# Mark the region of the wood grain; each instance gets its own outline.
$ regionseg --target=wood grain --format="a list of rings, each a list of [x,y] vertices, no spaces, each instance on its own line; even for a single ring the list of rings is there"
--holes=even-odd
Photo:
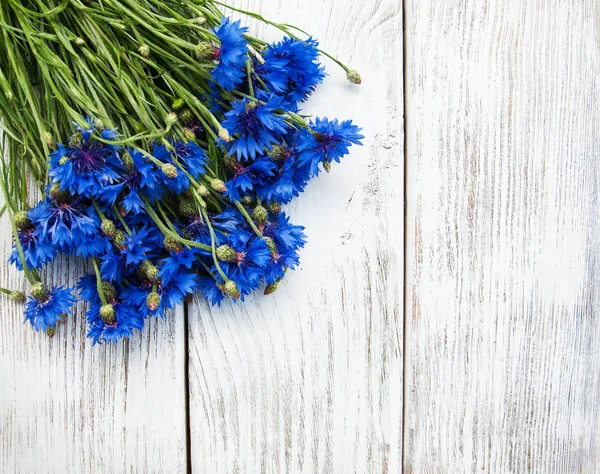
[[[600,169],[598,150],[600,142],[598,8],[596,1],[406,0],[407,201],[407,367],[405,472],[600,473],[600,319],[600,277],[598,199]]]
[[[84,308],[79,306],[75,315],[62,324],[53,338],[36,332],[28,325],[23,324],[23,305],[12,303],[3,297],[0,319],[0,471],[7,473],[58,473],[184,472],[186,465],[185,363],[183,309],[163,320],[149,321],[144,331],[133,336],[130,341],[114,345],[93,347],[86,335]],[[75,265],[70,260],[62,259],[52,271],[49,279],[55,283],[72,285],[83,272],[83,264]],[[0,286],[15,289],[24,289],[23,279],[14,267],[2,264],[0,268]],[[10,232],[0,234],[0,258],[6,262],[12,241]]]
[[[344,74],[327,61],[330,76],[306,106],[307,113],[355,119],[365,128],[366,146],[353,150],[343,163],[310,184],[304,195],[288,208],[294,222],[305,225],[310,240],[301,254],[302,268],[289,274],[274,295],[252,297],[243,304],[227,304],[218,309],[196,300],[190,313],[189,332],[190,404],[192,467],[194,472],[219,473],[294,473],[399,472],[401,468],[402,415],[402,352],[403,156],[401,4],[394,0],[354,2],[336,0],[328,3],[316,0],[277,2],[239,0],[234,4],[307,29],[321,41],[323,47],[360,70],[365,84],[359,88],[346,82]],[[275,40],[280,35],[251,21],[252,30]]]

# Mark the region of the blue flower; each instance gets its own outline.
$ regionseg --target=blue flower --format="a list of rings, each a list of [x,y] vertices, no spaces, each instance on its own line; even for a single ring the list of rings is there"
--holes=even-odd
[[[285,213],[281,212],[275,217],[271,214],[269,222],[263,227],[263,236],[271,238],[274,246],[271,256],[270,262],[265,272],[265,280],[267,284],[271,284],[283,278],[286,267],[293,269],[299,264],[298,250],[306,243],[306,236],[303,231],[305,227],[291,224]]]
[[[57,287],[50,290],[46,289],[46,295],[40,300],[30,296],[25,308],[25,322],[29,321],[36,331],[45,330],[49,327],[55,327],[58,322],[63,320],[62,315],[70,315],[72,306],[76,301],[72,294],[72,290],[64,287]]]
[[[309,122],[310,130],[303,130],[299,139],[298,150],[300,155],[299,160],[300,165],[308,165],[313,176],[318,174],[318,165],[326,160],[330,162],[335,161],[339,163],[341,158],[349,152],[348,148],[353,144],[362,145],[361,140],[365,137],[359,133],[361,129],[349,120],[338,123],[337,119],[331,121],[326,118],[321,119],[317,118],[315,122]]]
[[[224,296],[221,290],[217,285],[217,281],[211,276],[203,276],[198,278],[198,284],[199,288],[202,292],[208,301],[214,306],[220,306],[223,300],[224,300]]]
[[[318,42],[310,37],[307,41],[297,40],[286,36],[281,42],[269,45],[264,55],[265,65],[262,72],[262,76],[271,89],[284,98],[285,103],[293,104],[305,100],[315,88],[325,77],[324,69],[318,61]],[[285,82],[279,73],[283,68],[287,75]]]
[[[256,159],[257,154],[262,154],[266,148],[270,150],[273,144],[278,142],[280,136],[286,132],[287,128],[284,117],[274,113],[282,107],[278,97],[272,96],[265,104],[255,103],[245,98],[232,104],[232,109],[225,114],[226,118],[223,122],[223,126],[228,130],[233,139],[226,145],[229,155],[237,154],[238,160]]]
[[[199,177],[204,174],[206,165],[208,160],[202,148],[193,142],[171,141],[174,148],[177,159],[196,180]]]
[[[181,194],[190,187],[190,181],[183,171],[181,170],[173,160],[173,154],[163,145],[154,145],[152,155],[161,162],[167,164],[174,166],[176,170],[176,176],[171,177],[159,170],[157,174],[157,179],[169,190],[176,194]]]
[[[248,166],[245,166],[236,160],[231,160],[229,164],[234,169],[234,174],[232,178],[225,183],[227,190],[227,194],[231,200],[239,201],[242,195],[251,191],[258,185],[265,183],[268,177],[273,176],[276,165],[269,158],[259,158]]]
[[[159,197],[161,191],[159,183],[156,176],[157,172],[154,166],[146,160],[140,152],[136,150],[128,149],[128,152],[131,157],[131,163],[125,165],[118,178],[115,179],[113,184],[104,186],[99,192],[98,196],[112,206],[117,200],[122,203],[127,212],[140,213],[144,208],[144,204],[142,200],[142,196],[146,196],[152,201]]]
[[[32,269],[39,268],[51,262],[56,256],[56,250],[48,237],[47,233],[37,231],[37,226],[32,222],[38,220],[40,214],[44,212],[44,204],[41,202],[27,213],[31,223],[24,228],[18,231],[18,236],[28,268]],[[21,259],[16,244],[13,244],[12,252],[9,258],[9,262],[15,264],[18,269],[23,270]]]
[[[96,302],[90,304],[86,315],[89,327],[87,337],[92,339],[94,345],[97,344],[116,342],[124,337],[130,337],[134,330],[142,330],[144,325],[144,319],[137,309],[124,300],[118,300],[113,303],[109,303],[115,312],[115,322],[111,324],[103,321],[100,315],[100,310],[102,305]]]
[[[58,251],[71,252],[81,256],[83,252],[89,255],[94,255],[94,247],[78,248],[91,239],[98,236],[100,232],[100,223],[94,209],[90,207],[79,197],[58,201],[47,196],[45,201],[41,204],[32,217],[32,221],[36,228],[34,233],[39,239],[48,238]],[[102,245],[98,245],[98,249],[102,251]]]
[[[118,154],[120,147],[103,143],[95,139],[91,134],[96,130],[92,119],[87,118],[87,127],[77,127],[77,131],[68,147],[58,144],[58,149],[50,155],[50,175],[54,181],[60,183],[61,189],[66,190],[75,195],[90,197],[101,191],[104,186],[113,182],[118,178],[121,165]],[[101,137],[106,140],[114,139],[118,136],[114,130],[105,129],[100,132]]]
[[[230,23],[229,18],[224,17],[220,25],[213,30],[218,37],[221,44],[216,53],[217,64],[211,72],[212,79],[226,90],[232,90],[244,79],[245,75],[244,67],[246,62],[247,52],[246,47],[247,43],[243,35],[249,30],[245,27],[240,27],[240,20]]]
[[[146,252],[150,252],[152,248],[146,245],[147,240],[148,229],[144,227],[138,230],[134,229],[131,230],[131,235],[127,236],[123,243],[121,252],[124,256],[126,265],[131,266],[137,265],[147,258],[145,254]]]
[[[163,284],[169,284],[172,279],[176,276],[176,274],[184,269],[191,270],[194,265],[197,261],[198,256],[203,252],[193,246],[192,248],[185,248],[179,252],[173,251],[169,251],[169,256],[164,258],[159,266],[160,270],[159,275]]]

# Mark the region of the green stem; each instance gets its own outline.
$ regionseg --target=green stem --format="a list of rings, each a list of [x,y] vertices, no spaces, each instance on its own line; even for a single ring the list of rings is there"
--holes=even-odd
[[[102,280],[100,272],[97,261],[95,257],[92,257],[92,261],[96,277],[97,282],[97,290],[101,301],[103,305],[107,305],[107,301],[103,291],[102,284]]]
[[[208,226],[211,237],[211,250],[213,261],[218,272],[221,277],[226,283],[229,279],[223,271],[218,260],[216,253],[216,237],[214,231],[207,213],[205,209],[200,210]]]

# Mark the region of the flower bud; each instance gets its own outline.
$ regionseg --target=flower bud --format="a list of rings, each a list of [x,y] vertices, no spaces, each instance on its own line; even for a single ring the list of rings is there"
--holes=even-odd
[[[143,278],[147,280],[151,281],[155,280],[158,276],[159,272],[158,268],[149,260],[145,260],[141,262],[138,268],[138,271]]]
[[[202,25],[206,23],[207,21],[206,16],[205,18],[202,14],[193,20],[197,23],[197,24]]]
[[[194,202],[190,200],[184,199],[180,201],[179,206],[179,212],[184,216],[191,217],[189,216],[194,216],[198,215],[198,211],[196,207],[194,206]]]
[[[214,45],[209,42],[203,41],[198,43],[196,47],[196,56],[201,60],[212,60],[216,58],[216,49]]]
[[[113,305],[109,304],[105,304],[100,308],[99,313],[100,317],[105,324],[112,326],[116,324],[116,313]]]
[[[195,118],[195,117],[191,110],[187,108],[184,109],[179,112],[179,118],[184,124],[188,125],[192,124]]]
[[[110,282],[106,281],[102,281],[101,284],[102,291],[106,300],[110,303],[115,302],[116,302],[116,297],[117,297],[115,288]]]
[[[6,91],[5,94],[6,98],[8,102],[12,102],[14,98],[14,93],[13,95],[12,91]]]
[[[273,293],[277,290],[279,283],[282,280],[278,280],[273,283],[266,286],[264,291],[264,295],[269,295]]]
[[[223,292],[227,295],[235,299],[239,299],[241,295],[238,288],[237,284],[233,281],[229,280],[224,283],[223,290]]]
[[[189,128],[184,128],[183,135],[184,133],[184,138],[188,141],[194,141],[196,138],[194,131]]]
[[[206,186],[202,184],[200,184],[197,189],[198,194],[202,197],[206,197],[209,195],[209,191],[207,187],[206,189]]]
[[[178,118],[176,113],[172,112],[169,112],[165,117],[165,121],[167,124],[168,125],[172,125],[177,122]]]
[[[242,196],[241,200],[239,201],[245,206],[251,206],[253,203],[253,201],[251,197],[249,196]]]
[[[76,37],[74,41],[76,45],[81,46],[85,45],[85,43],[86,43],[84,39],[80,37]]]
[[[26,229],[31,226],[32,223],[27,214],[25,211],[20,211],[14,214],[14,218],[15,224],[18,230],[22,231]]]
[[[326,158],[323,162],[323,166],[324,170],[328,173],[330,173],[331,167],[331,161],[327,159]]]
[[[278,251],[276,245],[274,241],[271,237],[264,237],[264,240],[267,245],[271,251],[272,254],[275,255],[279,252]]]
[[[48,326],[46,329],[46,335],[49,337],[53,337],[56,333],[56,326]]]
[[[351,69],[350,68],[347,72],[347,80],[353,84],[360,85],[362,82],[360,74],[355,70]]]
[[[220,128],[218,131],[219,139],[220,137],[223,141],[228,142],[230,141],[230,135],[227,129],[223,128]]]
[[[150,48],[147,44],[143,44],[139,47],[138,51],[141,56],[145,58],[149,58],[150,56]]]
[[[227,189],[224,182],[221,180],[216,178],[211,180],[210,185],[213,190],[219,193],[224,193],[228,190]]]
[[[96,118],[95,120],[94,118],[94,126],[97,130],[102,131],[105,129],[105,125],[103,121],[100,119]]]
[[[176,111],[177,111],[183,107],[184,107],[185,103],[183,99],[179,98],[172,103],[172,109]]]
[[[48,290],[47,290],[46,286],[41,283],[37,282],[39,283],[34,284],[31,289],[31,294],[36,300],[41,301],[46,301],[49,296]]]
[[[245,108],[246,112],[248,112],[253,109],[257,107],[257,103],[253,101],[248,101],[247,103],[246,101]]]
[[[227,262],[232,262],[236,261],[238,255],[237,251],[228,245],[222,245],[216,248],[216,255],[219,260]]]
[[[69,192],[65,190],[62,190],[60,185],[59,183],[55,183],[51,186],[49,194],[51,198],[55,201],[60,203],[68,201],[70,197]]]
[[[254,208],[252,216],[259,226],[263,226],[267,221],[268,217],[268,213],[266,209],[262,206],[259,205]]]
[[[179,252],[183,250],[183,245],[179,240],[172,236],[166,236],[164,239],[163,245],[166,250],[171,251]]]
[[[120,230],[116,230],[114,236],[112,237],[113,241],[113,245],[114,244],[116,248],[121,249],[125,248],[124,243],[126,239],[126,236],[123,231]]]
[[[81,132],[77,131],[72,134],[69,140],[69,146],[73,148],[78,147],[82,144],[83,138]]]
[[[49,149],[50,148],[54,148],[54,141],[51,134],[48,132],[44,132],[43,137],[44,142],[45,142]]]
[[[281,213],[281,207],[278,203],[274,202],[272,202],[268,207],[270,211],[276,214],[278,214],[280,211]]]
[[[161,166],[161,170],[167,177],[171,178],[175,178],[178,176],[178,172],[175,166],[169,163],[166,163]]]
[[[160,305],[161,301],[161,296],[155,291],[151,291],[153,292],[149,293],[146,299],[146,306],[152,311],[156,310]]]
[[[105,235],[106,235],[112,239],[115,235],[116,229],[115,224],[111,221],[107,219],[103,219],[101,223],[101,228]]]
[[[62,166],[63,165],[67,164],[69,161],[69,157],[70,156],[66,155],[62,157],[61,157],[58,163],[58,164]]]
[[[287,148],[283,146],[278,145],[274,145],[268,155],[273,161],[284,161],[288,159],[291,155],[291,154]]]
[[[25,303],[26,299],[26,294],[20,291],[11,291],[9,297],[14,301],[20,303]]]

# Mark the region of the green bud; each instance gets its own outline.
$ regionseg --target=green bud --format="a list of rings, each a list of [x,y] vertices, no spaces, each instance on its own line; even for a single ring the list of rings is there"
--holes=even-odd
[[[56,330],[57,330],[56,326],[48,326],[46,329],[46,334],[48,337],[52,337],[56,334]]]
[[[218,131],[219,139],[220,137],[223,141],[228,142],[230,141],[230,135],[227,129],[223,128],[220,128]]]
[[[243,205],[247,206],[251,206],[253,203],[253,201],[251,197],[247,196],[243,196],[240,201]]]
[[[235,299],[239,299],[241,295],[238,288],[237,284],[233,281],[229,280],[224,283],[223,290],[222,290],[226,295],[231,297]]]
[[[152,311],[156,310],[160,305],[161,301],[161,296],[155,291],[153,291],[147,296],[146,301],[146,306]]]
[[[155,280],[158,276],[159,271],[157,267],[149,260],[145,260],[141,262],[138,268],[139,274],[145,279],[151,281]]]
[[[234,249],[228,245],[222,245],[216,248],[216,255],[219,260],[227,262],[232,262],[236,261],[238,256],[238,252]]]
[[[216,178],[211,180],[210,185],[213,190],[219,193],[224,193],[228,190],[227,189],[224,182],[221,180]]]
[[[116,297],[117,297],[115,288],[110,282],[106,281],[102,281],[101,284],[102,290],[104,295],[106,299],[109,303],[114,302],[116,301]]]
[[[183,99],[179,98],[172,103],[172,109],[176,111],[177,111],[183,107],[184,107],[185,103]]]
[[[8,102],[12,102],[14,98],[14,94],[10,90],[5,92],[5,95]]]
[[[113,306],[110,304],[106,304],[101,307],[99,313],[100,317],[104,323],[111,326],[116,324],[116,313]]]
[[[46,287],[46,286],[41,283],[37,282],[39,283],[34,284],[31,289],[31,294],[36,300],[40,301],[44,301],[48,299],[49,295],[48,291]]]
[[[85,43],[86,43],[84,39],[80,37],[76,37],[74,41],[76,45],[81,46],[85,45]]]
[[[347,72],[347,80],[353,84],[360,85],[362,82],[360,74],[355,70],[351,69],[350,68]]]
[[[274,145],[268,155],[273,161],[284,161],[288,159],[291,155],[291,154],[287,148],[282,146],[276,145]]]
[[[72,134],[69,140],[69,145],[72,147],[78,147],[82,144],[83,138],[81,132],[77,131]]]
[[[169,112],[165,117],[165,121],[167,124],[168,125],[172,125],[177,122],[178,118],[176,113],[172,112]]]
[[[183,250],[183,245],[179,240],[172,236],[166,236],[164,239],[163,245],[166,250],[171,251],[179,252]]]
[[[247,112],[257,107],[257,103],[252,101],[250,101],[245,104],[246,113]]]
[[[98,118],[94,119],[94,125],[97,130],[102,131],[105,129],[105,125],[103,121],[100,119],[96,119]]]
[[[277,290],[280,280],[278,280],[273,283],[266,286],[264,291],[264,295],[269,295],[273,293]]]
[[[201,60],[211,60],[215,59],[216,55],[216,48],[212,43],[203,41],[198,43],[196,47],[196,56]]]
[[[141,56],[145,58],[149,58],[150,56],[150,48],[147,44],[143,44],[139,47],[138,51]]]
[[[49,149],[50,148],[54,148],[54,141],[51,134],[48,132],[44,132],[43,137],[44,142],[45,142]]]
[[[252,216],[259,226],[263,226],[267,221],[268,217],[268,213],[266,209],[262,206],[256,206],[253,211],[253,212]]]
[[[105,235],[112,238],[115,236],[116,229],[115,224],[111,221],[107,219],[103,219],[101,223],[101,228]]]
[[[14,214],[14,218],[15,224],[18,230],[22,231],[26,229],[32,225],[31,221],[25,211],[20,211]]]
[[[281,213],[281,207],[278,203],[274,202],[272,202],[268,207],[270,211],[276,214],[278,214],[280,211]]]
[[[69,158],[66,154],[65,156],[61,157],[58,163],[60,165],[64,165],[68,163],[69,162]]]
[[[51,186],[49,194],[51,198],[55,201],[60,203],[61,202],[65,202],[69,200],[70,196],[69,192],[65,190],[62,190],[60,185],[59,183],[55,183]]]
[[[201,25],[206,24],[207,20],[202,14],[193,20],[198,24]]]
[[[167,177],[171,178],[175,178],[178,176],[178,172],[175,166],[169,163],[166,163],[161,166],[161,170]]]
[[[119,230],[116,230],[114,236],[112,237],[113,241],[113,244],[119,249],[123,249],[124,247],[124,241],[126,240],[126,236],[123,231]]]
[[[325,159],[323,163],[323,167],[326,172],[329,173],[330,173],[331,167],[331,161],[327,159]]]
[[[206,186],[202,184],[200,184],[197,189],[198,194],[202,197],[206,197],[209,196],[209,191],[207,187],[206,189]]]
[[[191,110],[187,108],[184,109],[179,112],[179,118],[184,124],[188,125],[192,124],[195,118],[195,117]],[[194,133],[194,137],[195,139],[195,135]]]
[[[188,141],[194,141],[196,138],[196,136],[194,132],[189,128],[184,128],[183,135],[184,133],[184,138]]]
[[[274,255],[278,253],[278,251],[275,243],[273,239],[269,237],[264,237],[264,240],[267,245],[271,251],[272,254]]]
[[[198,211],[196,207],[194,206],[194,202],[190,200],[184,199],[180,201],[179,206],[179,212],[184,216],[194,216],[198,215]]]
[[[26,294],[20,291],[11,291],[9,297],[14,301],[20,303],[25,303],[26,299]]]

